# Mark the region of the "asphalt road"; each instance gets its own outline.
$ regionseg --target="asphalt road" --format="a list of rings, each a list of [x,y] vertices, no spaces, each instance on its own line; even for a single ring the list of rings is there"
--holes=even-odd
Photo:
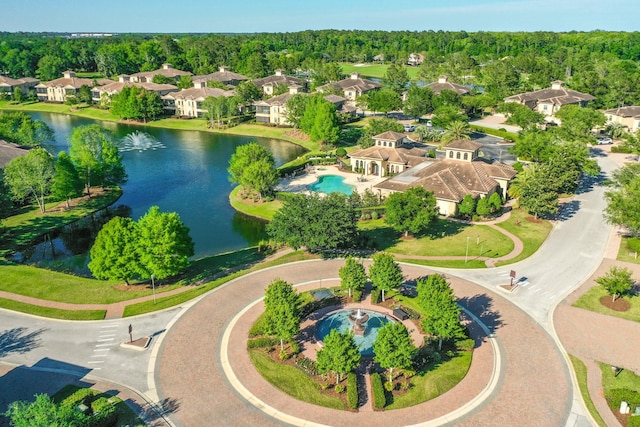
[[[128,325],[132,324],[134,337],[162,334],[170,321],[184,309],[180,307],[165,311],[132,319],[97,322],[71,322],[42,319],[0,309],[0,361],[48,370],[84,375],[88,373],[144,392],[148,390],[147,373],[151,358],[151,351],[139,352],[119,347],[120,343],[128,340]],[[500,268],[471,270],[441,270],[492,289],[509,281],[508,272],[515,269],[520,284],[519,289],[506,297],[532,316],[540,325],[553,335],[550,319],[552,311],[559,302],[594,272],[601,260],[610,230],[603,220],[602,211],[605,206],[601,181],[593,180],[584,185],[573,201],[564,209],[551,235],[535,255],[519,263]],[[585,425],[580,404],[574,403],[572,425]],[[614,163],[605,157],[600,157],[599,162],[605,174],[615,169]],[[5,401],[12,393],[4,387],[0,387],[0,401]]]

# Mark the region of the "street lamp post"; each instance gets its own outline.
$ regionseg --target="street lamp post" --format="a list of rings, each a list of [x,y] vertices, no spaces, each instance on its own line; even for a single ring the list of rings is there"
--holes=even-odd
[[[465,263],[467,263],[468,259],[469,243],[470,238],[471,237],[467,236],[466,255],[465,253]]]
[[[153,294],[154,304],[156,304],[156,300],[155,287],[154,275],[152,273],[151,277],[152,281],[152,286]]]

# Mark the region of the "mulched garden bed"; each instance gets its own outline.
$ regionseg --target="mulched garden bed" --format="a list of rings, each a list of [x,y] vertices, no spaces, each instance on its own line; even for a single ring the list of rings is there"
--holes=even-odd
[[[631,306],[629,302],[622,298],[617,298],[613,301],[611,296],[604,296],[600,298],[600,303],[604,306],[612,310],[620,312],[624,312],[630,310]]]

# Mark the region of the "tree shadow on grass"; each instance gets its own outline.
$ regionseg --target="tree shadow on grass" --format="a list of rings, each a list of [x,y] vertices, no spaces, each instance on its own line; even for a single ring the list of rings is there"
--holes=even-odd
[[[40,335],[47,330],[43,328],[31,332],[25,327],[19,327],[3,331],[0,335],[0,357],[4,357],[10,354],[23,354],[41,346]]]

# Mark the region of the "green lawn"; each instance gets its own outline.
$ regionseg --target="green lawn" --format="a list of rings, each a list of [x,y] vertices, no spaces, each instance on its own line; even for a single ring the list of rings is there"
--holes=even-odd
[[[479,268],[487,268],[485,262],[481,260],[470,259],[466,262],[463,260],[432,260],[416,259],[404,258],[400,255],[395,257],[396,261],[410,264],[414,264],[426,266],[446,268],[474,269]]]
[[[358,64],[358,65],[350,63],[340,63],[343,73],[349,75],[353,72],[358,72],[363,77],[383,78],[385,75],[390,64]],[[403,66],[407,71],[408,75],[411,80],[416,80],[417,78],[419,68],[417,67]]]
[[[391,403],[384,408],[388,410],[404,408],[419,404],[437,397],[445,393],[457,385],[466,376],[472,360],[472,351],[459,351],[452,359],[441,363],[433,370],[428,372],[423,375],[416,375],[411,378],[412,388],[407,392],[399,396],[395,397]]]
[[[242,199],[240,196],[240,186],[236,186],[230,194],[229,199],[232,207],[237,210],[248,215],[268,220],[272,220],[276,212],[281,208],[283,203],[278,200],[256,204],[250,199]]]
[[[506,221],[496,225],[510,232],[518,237],[522,240],[524,246],[523,251],[520,255],[510,260],[496,263],[496,266],[511,264],[527,258],[537,251],[547,238],[553,227],[549,221],[531,222],[526,219],[531,216],[525,211],[521,209],[512,209],[510,218]]]
[[[102,195],[95,196],[82,202],[71,210],[60,212],[46,212],[42,214],[38,208],[31,205],[24,208],[17,214],[4,219],[2,223],[5,229],[0,242],[0,256],[4,256],[7,252],[15,250],[21,246],[28,244],[40,236],[87,216],[91,213],[109,206],[119,199],[122,193],[121,189],[117,188]],[[52,202],[46,204],[46,209],[51,209],[63,202]]]
[[[626,296],[623,298],[630,302],[631,306],[630,310],[623,312],[612,310],[602,305],[599,300],[604,296],[608,296],[607,292],[600,286],[594,286],[574,303],[573,306],[608,315],[622,318],[633,321],[640,322],[640,296]]]
[[[67,310],[38,306],[7,299],[0,298],[0,308],[21,312],[44,317],[67,320],[100,320],[104,319],[107,310]]]
[[[344,410],[345,406],[343,401],[336,397],[329,396],[322,393],[320,387],[302,371],[292,366],[280,365],[273,361],[269,356],[258,350],[249,350],[250,358],[256,369],[269,383],[291,396],[299,400],[320,406]]]
[[[601,417],[590,396],[587,385],[587,372],[586,367],[580,359],[572,355],[569,355],[577,380],[581,394],[586,406],[592,416],[598,424],[599,427],[606,427],[606,423]]]
[[[384,223],[383,219],[359,222],[359,228],[375,242],[377,249],[400,255],[439,256],[465,256],[467,252],[467,237],[469,242],[468,251],[469,261],[477,256],[498,257],[507,254],[513,250],[513,242],[501,233],[485,225],[471,225],[439,218],[431,225],[426,233],[407,240],[400,239],[400,234]]]
[[[618,253],[616,259],[620,261],[628,262],[638,264],[640,264],[640,255],[630,251],[627,246],[627,241],[629,237],[627,236],[623,236],[620,245]]]

